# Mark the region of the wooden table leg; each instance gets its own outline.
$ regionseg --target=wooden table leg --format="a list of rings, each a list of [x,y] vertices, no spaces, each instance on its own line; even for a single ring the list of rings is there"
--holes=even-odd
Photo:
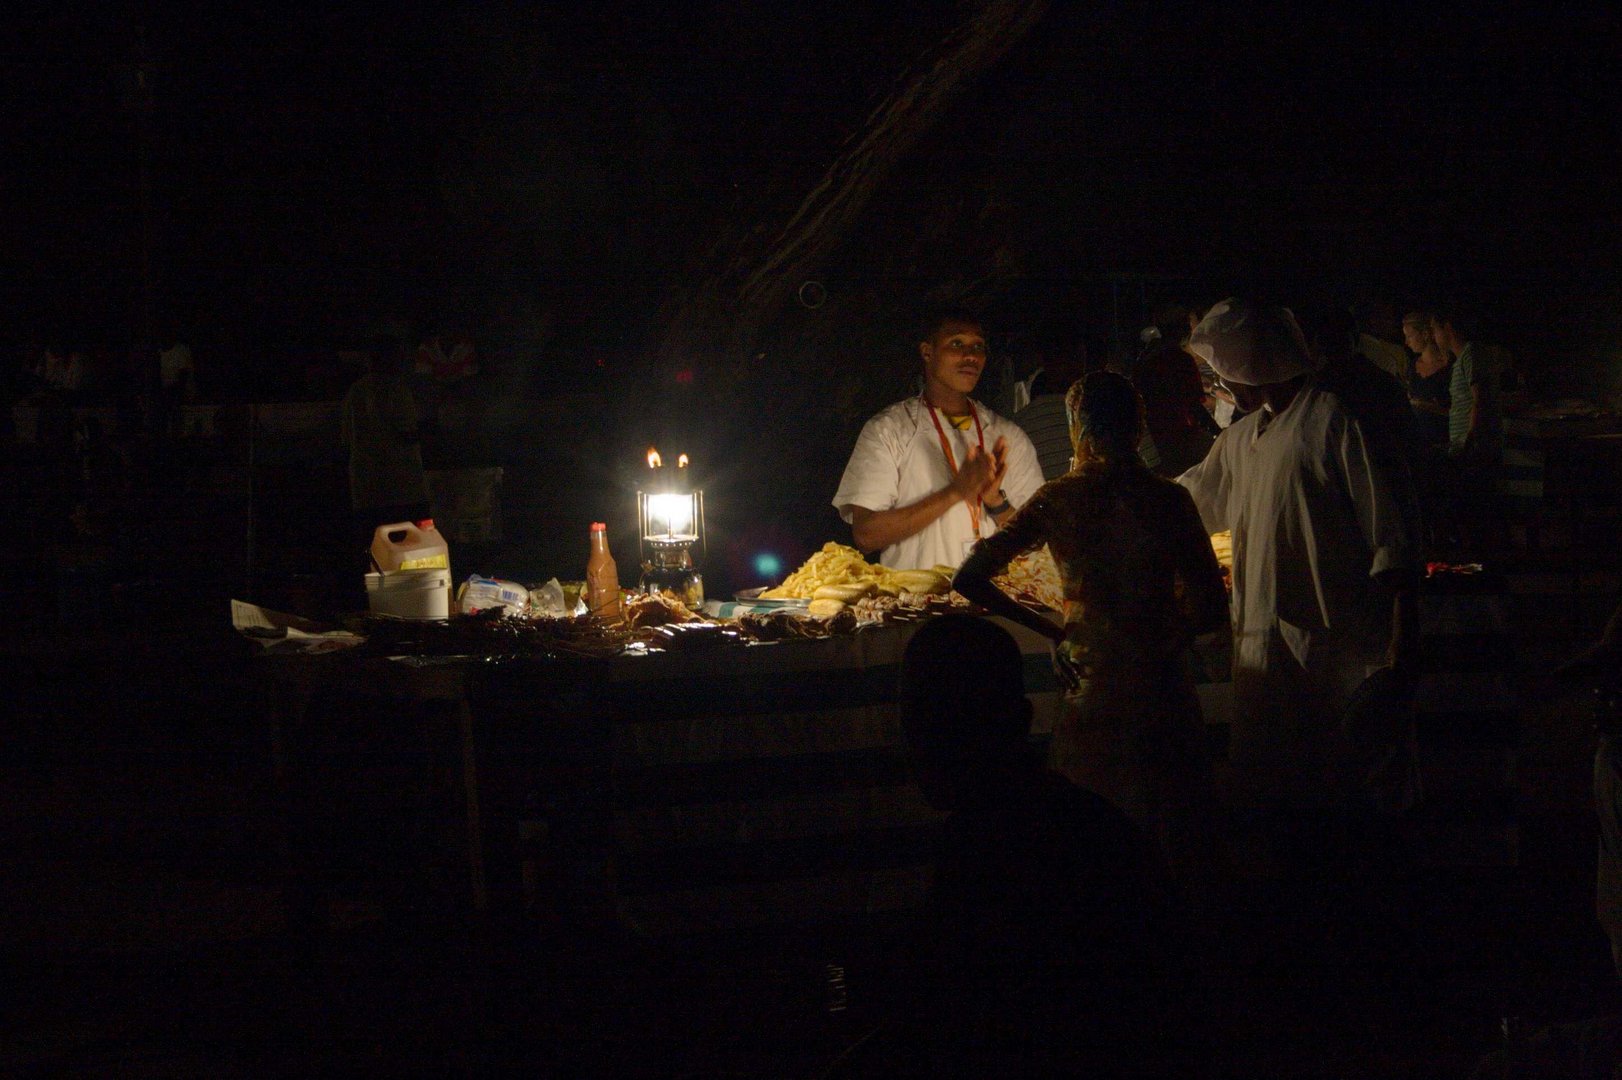
[[[301,963],[313,963],[319,940],[327,928],[326,893],[308,863],[309,853],[298,846],[303,831],[299,814],[308,809],[295,788],[296,781],[288,740],[299,738],[305,728],[311,694],[300,687],[272,686],[266,694],[264,713],[268,722],[274,805],[274,838],[285,917]]]
[[[469,881],[475,911],[480,918],[488,914],[488,894],[485,871],[483,825],[479,799],[478,768],[472,709],[467,697],[463,695],[457,704],[461,743],[462,768],[467,834]]]

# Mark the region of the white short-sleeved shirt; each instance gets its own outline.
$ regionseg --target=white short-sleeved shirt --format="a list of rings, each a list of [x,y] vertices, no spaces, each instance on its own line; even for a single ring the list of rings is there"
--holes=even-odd
[[[832,502],[848,524],[853,505],[879,512],[910,505],[947,486],[953,479],[927,405],[917,396],[887,407],[864,425]],[[929,568],[938,565],[959,566],[976,538],[969,508],[961,501],[918,533],[882,550],[880,563],[896,569]],[[976,402],[970,402],[980,421],[987,453],[1000,437],[1007,440],[1008,468],[1002,487],[1012,506],[1022,506],[1044,482],[1033,443],[1019,426]],[[971,446],[978,445],[979,436],[973,424],[962,432],[937,413],[956,460],[961,466]],[[980,535],[989,536],[997,529],[989,514],[980,515]]]

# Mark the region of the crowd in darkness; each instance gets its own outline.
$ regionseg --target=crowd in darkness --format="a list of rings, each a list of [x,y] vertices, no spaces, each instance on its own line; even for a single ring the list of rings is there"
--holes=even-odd
[[[1136,355],[1094,370],[1080,352],[1053,351],[1027,379],[1007,383],[994,420],[1029,444],[1032,489],[1003,492],[998,465],[982,460],[986,483],[961,487],[947,433],[969,442],[981,415],[968,397],[986,364],[984,328],[970,312],[940,312],[924,329],[925,403],[931,380],[968,379],[945,431],[920,425],[926,447],[952,463],[948,509],[976,501],[975,536],[953,584],[968,599],[1050,638],[1068,701],[1045,761],[1033,753],[1023,657],[1009,634],[984,618],[934,618],[913,636],[902,667],[902,725],[912,774],[926,800],[947,816],[930,900],[896,970],[874,979],[899,989],[881,1034],[855,1049],[841,1075],[1212,1075],[1224,1049],[1211,1022],[1252,1000],[1232,997],[1252,947],[1293,953],[1260,979],[1300,966],[1336,978],[1398,972],[1389,991],[1398,1004],[1423,997],[1409,920],[1427,902],[1407,876],[1405,824],[1420,797],[1410,699],[1419,658],[1414,599],[1425,558],[1477,557],[1500,542],[1504,412],[1519,383],[1507,352],[1480,337],[1468,312],[1449,306],[1350,309],[1231,300],[1203,307],[1168,304],[1154,314]],[[435,391],[476,374],[479,357],[469,339],[376,339],[341,403],[357,531],[426,512],[420,439]],[[71,405],[117,404],[157,444],[179,439],[175,418],[199,397],[197,363],[177,336],[122,368],[50,344],[13,371],[8,396],[45,416],[71,417]],[[1210,752],[1187,656],[1196,637],[1231,635],[1235,713],[1223,761]],[[1063,624],[1015,604],[992,581],[1011,559],[1047,544],[1066,588]],[[115,452],[92,420],[79,431],[74,528],[93,537]],[[1612,795],[1600,903],[1622,927],[1622,840]],[[1615,694],[1617,618],[1580,675],[1602,674]],[[1619,786],[1614,733],[1604,742],[1596,784]],[[1233,566],[1225,582],[1209,537],[1233,534]],[[854,530],[890,508],[862,503],[872,488],[856,486]],[[1334,1006],[1332,985],[1300,1009]]]
[[[1507,352],[1477,339],[1467,313],[1444,307],[1412,310],[1400,323],[1390,305],[1375,303],[1353,312],[1329,306],[1299,310],[1311,352],[1344,398],[1372,417],[1384,448],[1411,472],[1427,540],[1450,545],[1491,537],[1503,521],[1495,506],[1497,465],[1502,453],[1502,404],[1513,375]],[[169,324],[154,348],[119,351],[40,341],[16,353],[8,373],[0,425],[15,435],[13,405],[35,406],[35,457],[83,458],[77,473],[106,472],[93,461],[141,457],[142,449],[188,442],[187,406],[233,396],[226,371],[207,372],[175,325]],[[1145,428],[1139,453],[1152,472],[1174,477],[1203,459],[1219,433],[1243,416],[1226,387],[1186,349],[1189,332],[1204,311],[1186,305],[1166,304],[1154,311],[1135,356],[1120,354],[1110,366],[1127,374],[1143,397]],[[303,372],[324,399],[344,398],[346,415],[372,415],[349,407],[381,377],[366,370],[380,352],[399,355],[397,406],[378,431],[411,428],[398,453],[420,457],[422,439],[436,446],[436,403],[453,390],[480,382],[480,353],[470,335],[424,332],[415,338],[379,337],[364,350],[331,351],[332,361]],[[1053,349],[1016,358],[1041,365],[1022,381],[1006,380],[1001,394],[985,399],[1027,432],[1037,450],[1043,480],[1062,475],[1072,458],[1063,392],[1089,368],[1084,349]],[[416,479],[407,493],[358,491],[356,508],[424,504]],[[82,406],[114,409],[114,419],[76,418],[70,410]],[[73,502],[80,517],[94,520],[96,493]],[[369,450],[350,441],[350,456]],[[103,495],[110,484],[94,482]]]
[[[1040,761],[1027,741],[1031,717],[1017,645],[1005,631],[983,620],[951,615],[928,624],[909,644],[903,667],[903,718],[912,770],[930,803],[949,814],[933,890],[903,975],[911,987],[896,1015],[842,1076],[1217,1076],[1249,1074],[1232,1028],[1245,1010],[1259,1010],[1272,1025],[1302,1024],[1327,1048],[1363,1024],[1348,988],[1373,981],[1384,1003],[1416,1020],[1427,992],[1425,922],[1446,902],[1423,886],[1407,851],[1404,814],[1343,801],[1331,814],[1299,804],[1261,827],[1278,861],[1258,868],[1234,841],[1246,827],[1215,799],[1202,804],[1205,874],[1169,865],[1141,818]],[[1622,972],[1622,800],[1618,799],[1622,616],[1616,612],[1599,643],[1561,669],[1574,686],[1598,680],[1600,740],[1594,781],[1601,836],[1597,908]],[[1478,1062],[1476,1076],[1609,1077],[1622,1055],[1617,1018],[1602,1017],[1530,1033],[1505,1020],[1505,1047]],[[1392,724],[1400,709],[1398,696],[1363,693],[1347,710],[1348,723]],[[1370,1061],[1312,1064],[1301,1058],[1277,1069],[1283,1075],[1362,1075]],[[1298,1000],[1285,1004],[1256,986],[1286,987]]]
[[[27,446],[15,461],[29,470],[33,483],[18,482],[41,496],[30,501],[28,534],[46,540],[46,549],[75,541],[107,542],[117,520],[140,516],[132,504],[144,492],[166,497],[184,494],[187,468],[241,452],[239,424],[231,408],[217,412],[209,407],[240,399],[246,387],[234,385],[229,371],[203,372],[193,348],[175,326],[169,326],[153,348],[135,347],[123,351],[41,340],[17,349],[0,386],[0,433]],[[479,357],[470,336],[425,332],[414,347],[399,335],[380,335],[366,350],[325,349],[320,360],[289,361],[289,370],[301,383],[293,396],[324,401],[342,397],[347,389],[367,381],[366,368],[381,359],[411,385],[410,396],[427,407],[449,388],[479,374]]]
[[[939,311],[921,326],[922,391],[868,421],[834,498],[859,547],[906,566],[913,549],[967,552],[952,585],[967,599],[1052,641],[1054,666],[1067,690],[1043,763],[1030,757],[1019,651],[1005,632],[973,618],[935,620],[914,638],[904,663],[903,704],[914,775],[930,803],[950,813],[918,988],[928,1005],[902,1019],[928,1075],[1187,1074],[1210,1064],[1200,996],[1225,945],[1199,935],[1234,909],[1259,902],[1279,923],[1315,922],[1320,931],[1289,946],[1331,982],[1366,964],[1411,970],[1416,898],[1403,899],[1405,832],[1423,797],[1412,697],[1423,667],[1418,594],[1427,560],[1497,550],[1505,385],[1514,380],[1506,352],[1478,340],[1465,314],[1440,305],[1398,321],[1393,310],[1302,309],[1232,297],[1201,311],[1167,309],[1127,373],[1060,361],[1018,388],[1009,411],[1024,433],[970,398],[986,366],[986,329],[971,311]],[[1220,756],[1207,743],[1186,651],[1203,634],[1231,641],[1233,708]],[[1064,585],[1061,621],[1022,606],[996,582],[1012,561],[1045,547]],[[1209,536],[1232,537],[1226,587]],[[1357,959],[1333,941],[1359,941]],[[1392,993],[1418,993],[1399,978]]]
[[[162,427],[178,406],[195,403],[199,397],[198,373],[191,346],[171,327],[157,348],[112,349],[83,347],[56,340],[34,343],[16,351],[4,384],[4,402],[8,416],[13,405],[53,408],[85,406],[116,406],[121,413],[141,416],[146,428]]]
[[[1293,311],[1313,358],[1336,389],[1405,461],[1430,512],[1424,521],[1428,540],[1454,543],[1480,539],[1496,525],[1494,494],[1500,485],[1496,472],[1504,451],[1503,411],[1521,392],[1523,381],[1507,349],[1480,336],[1475,314],[1448,302],[1412,308],[1400,318],[1389,301],[1370,301],[1355,308],[1325,303],[1303,305]],[[1187,350],[1189,334],[1209,308],[1168,302],[1154,310],[1136,355],[1109,365],[1129,376],[1144,401],[1145,432],[1139,452],[1145,464],[1161,476],[1176,477],[1204,458],[1218,434],[1245,415],[1209,366]],[[1034,442],[1047,480],[1067,470],[1070,454],[1062,404],[1065,388],[1087,368],[1086,359],[1058,353],[1035,374],[995,402],[999,410],[1015,417]]]

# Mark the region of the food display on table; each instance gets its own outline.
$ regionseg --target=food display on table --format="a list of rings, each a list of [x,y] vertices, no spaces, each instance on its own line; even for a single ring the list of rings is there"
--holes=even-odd
[[[692,652],[749,644],[750,638],[737,627],[713,621],[666,622],[637,635],[638,639],[650,646],[670,652]]]
[[[625,597],[622,602],[623,618],[632,629],[648,628],[673,624],[696,623],[707,621],[705,616],[688,608],[684,602],[668,592],[661,591],[650,593],[633,593]]]
[[[1044,546],[1015,558],[993,581],[1000,589],[1025,606],[1063,612],[1065,602],[1063,584],[1055,561],[1048,547]]]
[[[821,639],[855,631],[859,624],[858,609],[847,607],[829,618],[804,617],[792,611],[782,610],[744,613],[736,619],[740,629],[754,640],[762,642]]]
[[[1210,538],[1214,553],[1221,568],[1225,582],[1231,592],[1232,586],[1232,535],[1230,530],[1212,534]]]
[[[972,604],[951,590],[953,567],[899,570],[868,562],[856,549],[830,541],[780,584],[759,594],[763,600],[808,600],[807,614],[815,618],[832,618],[853,605],[859,622],[910,621],[945,611],[973,610]],[[1044,546],[1013,561],[995,581],[1015,598],[1031,607],[1062,611],[1064,603],[1063,584],[1050,551]]]
[[[580,583],[552,583],[526,592],[547,602],[520,607],[499,602],[444,620],[409,620],[372,616],[365,619],[366,652],[383,655],[454,656],[480,655],[490,658],[603,658],[631,651],[688,652],[756,643],[823,639],[856,632],[861,627],[915,622],[948,612],[973,613],[980,609],[951,589],[952,567],[899,570],[868,562],[856,549],[830,541],[775,587],[750,593],[761,597],[734,618],[711,617],[691,607],[670,590],[623,591],[616,616],[560,614],[579,593]],[[1063,610],[1063,593],[1058,570],[1045,547],[1015,560],[996,581],[1019,601],[1033,607]],[[497,579],[474,577],[464,589],[464,601],[479,587],[488,591],[503,587],[517,597],[524,587]],[[756,601],[783,606],[747,608]]]
[[[871,594],[898,596],[905,592],[926,593],[943,593],[950,590],[952,571],[950,567],[910,570],[897,570],[867,561],[857,549],[829,541],[780,584],[761,593],[760,599],[839,599],[841,603],[848,603]],[[839,589],[869,587],[869,593],[849,594],[849,599],[841,599],[846,593],[830,592],[818,597],[818,589]]]
[[[942,594],[929,594],[911,593],[898,596],[873,596],[857,601],[852,610],[858,625],[912,622],[947,613],[971,613],[981,610],[955,591]]]
[[[345,646],[382,657],[595,658],[642,652],[685,652],[759,643],[828,638],[853,633],[866,626],[913,622],[948,612],[981,612],[951,587],[956,568],[944,565],[899,569],[871,562],[855,547],[829,541],[776,586],[739,592],[735,605],[704,604],[698,564],[704,553],[703,491],[694,483],[689,457],[678,454],[675,469],[666,469],[658,450],[649,448],[646,480],[638,494],[638,554],[643,573],[636,589],[622,589],[604,522],[592,523],[586,579],[529,585],[482,573],[467,577],[450,603],[448,547],[440,539],[422,556],[423,537],[437,538],[430,521],[387,526],[377,531],[386,549],[373,548],[374,576],[435,572],[444,580],[433,594],[445,601],[437,606],[372,604],[370,615],[354,619]],[[1046,548],[1015,560],[996,581],[1009,593],[1030,607],[1063,610],[1060,576]],[[400,589],[418,584],[408,578]]]
[[[529,618],[509,616],[499,607],[471,615],[459,615],[447,620],[412,620],[369,616],[359,627],[365,635],[364,652],[377,655],[527,657],[554,658],[604,658],[620,655],[634,639],[631,629],[587,616]]]

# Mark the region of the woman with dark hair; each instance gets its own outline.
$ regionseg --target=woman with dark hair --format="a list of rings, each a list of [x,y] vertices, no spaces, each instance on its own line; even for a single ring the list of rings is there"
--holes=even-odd
[[[1448,440],[1448,419],[1450,412],[1450,388],[1452,356],[1435,341],[1432,333],[1431,316],[1426,312],[1412,312],[1404,317],[1402,327],[1405,344],[1416,354],[1410,370],[1409,387],[1410,402],[1422,442],[1425,446],[1446,447]]]
[[[1067,708],[1054,733],[1050,764],[1059,772],[1117,804],[1160,840],[1173,866],[1185,860],[1190,821],[1210,789],[1202,715],[1185,653],[1195,635],[1221,628],[1228,621],[1228,602],[1220,568],[1191,497],[1184,488],[1145,469],[1136,452],[1144,427],[1142,400],[1127,379],[1112,372],[1094,372],[1070,389],[1067,400],[1075,456],[1070,473],[1043,486],[996,534],[977,543],[955,578],[954,587],[968,599],[1054,640],[1056,663],[1068,682]],[[1045,545],[1049,547],[1064,583],[1065,609],[1060,626],[1015,602],[991,581],[1015,557]]]

